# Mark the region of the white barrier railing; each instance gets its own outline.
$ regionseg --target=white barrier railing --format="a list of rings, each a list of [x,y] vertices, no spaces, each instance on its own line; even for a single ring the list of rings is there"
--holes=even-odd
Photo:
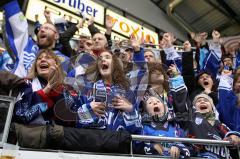
[[[181,142],[186,143],[199,144],[216,145],[227,146],[231,146],[233,145],[229,142],[231,141],[216,140],[202,139],[186,138],[182,138],[166,137],[152,136],[136,135],[131,135],[132,139],[132,140],[137,141],[135,140],[140,141],[147,141],[164,142]]]
[[[176,142],[189,143],[194,144],[211,145],[215,145],[222,146],[226,148],[226,146],[235,146],[229,141],[219,140],[201,139],[187,138],[183,138],[165,137],[153,136],[135,135],[131,135],[132,139],[131,143],[130,150],[131,155],[133,155],[133,151],[132,142],[135,141],[145,141],[162,142]],[[238,146],[238,154],[240,157],[240,150]]]

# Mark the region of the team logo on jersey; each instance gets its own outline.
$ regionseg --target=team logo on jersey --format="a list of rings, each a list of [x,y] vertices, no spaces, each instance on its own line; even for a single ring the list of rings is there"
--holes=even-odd
[[[198,126],[199,125],[202,123],[203,119],[199,117],[196,117],[195,122]]]

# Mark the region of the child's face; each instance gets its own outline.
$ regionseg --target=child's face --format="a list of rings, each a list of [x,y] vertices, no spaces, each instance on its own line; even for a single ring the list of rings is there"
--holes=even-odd
[[[213,85],[213,81],[210,75],[203,73],[205,74],[203,74],[200,76],[198,81],[199,85],[200,85],[204,88],[207,87],[211,87],[211,89]]]
[[[230,58],[225,58],[223,61],[224,66],[232,67],[233,66],[232,59]]]
[[[212,107],[211,104],[208,99],[202,97],[202,98],[197,99],[195,106],[197,111],[203,114],[207,113],[212,111]]]
[[[160,117],[164,115],[164,106],[163,104],[158,98],[154,97],[150,97],[146,102],[146,109],[147,113],[151,116],[158,115]],[[166,111],[168,111],[167,107],[166,106]]]

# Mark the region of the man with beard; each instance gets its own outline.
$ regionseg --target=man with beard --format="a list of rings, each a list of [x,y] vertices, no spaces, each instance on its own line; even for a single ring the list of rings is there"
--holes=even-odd
[[[20,9],[18,2],[16,0],[8,2],[3,5],[3,9],[5,12],[5,22],[6,20],[5,26],[6,30],[5,33],[7,38],[6,41],[8,44],[16,59],[14,64],[14,68],[12,72],[20,77],[26,77],[29,69],[30,69],[35,58],[38,53],[39,49],[54,49],[55,47],[56,41],[59,37],[59,33],[54,25],[50,23],[46,23],[41,26],[39,31],[37,35],[37,43],[35,43],[33,39],[29,36],[28,31],[28,26],[27,21]],[[56,49],[55,52],[58,56],[63,64],[64,70],[67,71],[67,62],[70,59],[57,50]]]
[[[53,24],[49,23],[46,23],[41,26],[37,35],[37,43],[40,49],[45,48],[54,48],[56,40],[57,40],[59,36],[56,28]]]

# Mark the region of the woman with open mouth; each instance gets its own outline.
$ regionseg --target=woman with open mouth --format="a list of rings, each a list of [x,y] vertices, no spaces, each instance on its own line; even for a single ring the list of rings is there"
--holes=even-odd
[[[57,98],[61,94],[63,86],[64,75],[59,58],[55,54],[52,50],[44,49],[39,52],[39,53],[32,67],[26,80],[25,86],[22,90],[21,96],[17,102],[15,108],[15,115],[16,119],[22,123],[30,124],[31,123],[48,123],[51,119],[53,111],[52,109]]]
[[[63,90],[63,85],[64,75],[60,60],[55,53],[51,50],[45,49],[40,50],[32,67],[27,78],[25,80],[25,84],[21,87],[20,94],[17,99],[14,110],[13,120],[15,123],[15,127],[19,145],[23,147],[39,148],[43,148],[47,146],[45,141],[46,137],[37,134],[45,133],[47,125],[58,120],[55,120],[54,108],[57,101],[64,98],[62,94]],[[30,132],[36,132],[34,133],[28,133]]]
[[[80,127],[86,127],[108,129],[116,131],[121,130],[126,130],[132,133],[136,133],[140,128],[140,122],[138,113],[136,107],[136,103],[134,93],[130,90],[130,86],[128,81],[124,73],[123,68],[121,64],[119,59],[109,51],[103,51],[99,56],[96,62],[86,70],[87,79],[90,80],[92,88],[90,91],[90,95],[82,94],[81,106],[78,109],[78,118],[79,116],[78,125]],[[91,77],[91,79],[88,78]]]
[[[78,100],[79,95],[69,86],[63,83],[64,75],[60,61],[52,50],[41,50],[38,55],[29,74],[24,86],[22,87],[20,95],[16,103],[14,113],[14,119],[16,132],[18,143],[21,147],[41,149],[54,149],[73,150],[84,151],[107,152],[120,152],[127,153],[130,149],[130,133],[115,132],[102,130],[82,129],[76,128],[77,110],[78,109],[76,101]],[[120,116],[128,121],[131,117],[126,114],[133,109],[133,105],[125,98],[119,96],[112,100],[113,106],[116,107],[111,115],[117,111],[116,115]],[[111,63],[99,62],[102,74],[107,75],[107,69],[110,64]],[[98,112],[103,104],[95,102],[93,106],[94,112]],[[119,75],[119,71],[114,74]],[[104,106],[107,110],[107,105]]]

